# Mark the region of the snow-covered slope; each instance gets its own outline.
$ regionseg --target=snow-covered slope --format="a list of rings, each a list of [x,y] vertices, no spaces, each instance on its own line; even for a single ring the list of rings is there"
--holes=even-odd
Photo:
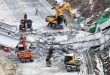
[[[15,39],[13,39],[9,37],[2,35],[0,35],[0,44],[8,46],[13,48],[17,46],[15,45],[17,45],[19,41]]]

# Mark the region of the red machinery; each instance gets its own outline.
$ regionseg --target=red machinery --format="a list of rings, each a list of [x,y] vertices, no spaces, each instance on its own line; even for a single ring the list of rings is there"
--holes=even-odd
[[[21,63],[22,62],[23,63],[27,61],[33,62],[34,60],[33,59],[33,55],[32,51],[27,49],[26,40],[26,39],[23,32],[22,31],[22,36],[20,42],[17,46],[18,57]]]
[[[27,14],[25,12],[24,17],[24,19],[21,19],[20,23],[20,27],[19,27],[21,31],[27,31],[29,29],[31,32],[32,28],[32,20],[31,19],[27,19]]]

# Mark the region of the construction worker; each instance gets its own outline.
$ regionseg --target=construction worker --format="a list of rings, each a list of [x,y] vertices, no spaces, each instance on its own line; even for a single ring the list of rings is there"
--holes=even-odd
[[[36,9],[35,15],[38,15],[38,9]]]
[[[49,68],[51,65],[51,60],[50,60],[54,51],[54,49],[52,45],[49,49],[48,54],[46,59],[46,63]]]

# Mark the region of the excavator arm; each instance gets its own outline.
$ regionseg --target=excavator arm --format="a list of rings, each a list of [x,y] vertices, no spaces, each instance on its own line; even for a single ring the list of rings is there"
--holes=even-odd
[[[25,38],[23,31],[22,33],[22,40],[24,49],[27,50],[26,41],[26,36]]]
[[[56,16],[55,14],[56,18],[62,14],[60,13],[62,13],[67,10],[71,13],[70,14],[74,16],[73,13],[72,9],[71,8],[69,3],[68,2],[64,5],[63,5],[60,7],[56,9]]]
[[[58,16],[59,16],[64,12],[67,10],[69,11],[72,16],[74,16],[74,15],[69,3],[67,1],[67,3],[57,8],[56,9],[56,13],[54,17],[50,17],[50,16],[46,18],[47,23],[48,22],[51,22],[56,21]]]

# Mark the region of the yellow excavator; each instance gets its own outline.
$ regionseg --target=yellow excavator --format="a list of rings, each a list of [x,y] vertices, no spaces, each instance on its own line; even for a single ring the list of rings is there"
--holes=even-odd
[[[67,72],[75,71],[80,72],[80,68],[81,62],[82,62],[80,57],[79,56],[78,57],[76,53],[71,53],[73,54],[66,54],[64,60],[64,62],[66,66]]]
[[[49,22],[48,25],[50,27],[54,30],[59,29],[63,29],[63,26],[61,24],[63,21],[65,24],[66,19],[65,19],[64,15],[60,15],[62,14],[66,11],[69,11],[72,16],[74,16],[73,12],[70,6],[70,4],[71,3],[67,2],[66,3],[61,5],[60,7],[56,8],[56,12],[55,16],[47,16],[46,18],[46,22]]]

